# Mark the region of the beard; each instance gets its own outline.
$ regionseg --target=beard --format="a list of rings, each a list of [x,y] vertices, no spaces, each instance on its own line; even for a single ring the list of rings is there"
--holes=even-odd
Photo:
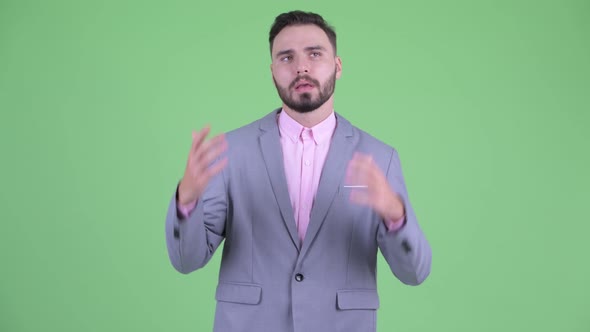
[[[333,94],[335,89],[336,73],[336,69],[333,75],[322,85],[316,80],[307,75],[303,75],[298,77],[286,88],[279,86],[273,76],[273,80],[278,93],[283,103],[291,109],[299,113],[306,113],[311,112],[322,106]],[[319,91],[317,98],[313,98],[312,93],[307,92],[299,94],[298,98],[292,92],[298,81],[302,80],[303,79],[313,84]]]

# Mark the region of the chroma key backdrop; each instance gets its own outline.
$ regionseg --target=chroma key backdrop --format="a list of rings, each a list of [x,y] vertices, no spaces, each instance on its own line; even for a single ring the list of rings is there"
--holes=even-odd
[[[398,150],[412,204],[433,252],[432,274],[418,288],[400,284],[379,253],[377,326],[379,331],[520,332],[590,332],[590,74],[590,2],[582,0],[416,1],[180,1],[0,0],[0,262],[0,332],[32,331],[212,331],[220,252],[205,267],[187,276],[176,272],[168,260],[164,234],[166,208],[183,173],[191,141],[191,132],[209,124],[213,134],[230,131],[259,118],[281,105],[271,78],[268,32],[276,14],[296,9],[317,12],[336,28],[343,72],[336,85],[335,110],[356,125]]]

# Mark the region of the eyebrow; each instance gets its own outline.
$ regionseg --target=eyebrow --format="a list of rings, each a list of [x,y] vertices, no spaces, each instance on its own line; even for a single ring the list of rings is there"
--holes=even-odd
[[[325,47],[318,45],[314,45],[316,46],[309,46],[304,48],[304,49],[307,53],[309,51],[322,50],[326,51]],[[291,54],[295,52],[294,51],[293,49],[289,49],[285,50],[282,50],[276,53],[275,57],[279,57],[285,55]]]
[[[303,50],[307,51],[320,50],[325,50],[325,48],[323,46],[318,45],[314,46],[307,47]]]

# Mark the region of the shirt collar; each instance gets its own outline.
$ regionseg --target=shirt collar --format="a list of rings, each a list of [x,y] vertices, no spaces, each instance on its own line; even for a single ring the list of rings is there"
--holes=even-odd
[[[336,118],[333,110],[328,117],[310,129],[312,131],[314,140],[317,145],[323,144],[329,141],[333,134],[336,126]],[[298,140],[303,130],[308,128],[304,127],[291,117],[284,110],[279,113],[278,120],[279,128],[281,135],[285,135],[294,142]]]

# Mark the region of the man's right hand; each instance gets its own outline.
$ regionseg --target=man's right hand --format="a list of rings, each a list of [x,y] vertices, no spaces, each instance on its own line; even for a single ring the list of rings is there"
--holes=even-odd
[[[214,163],[213,163],[227,148],[227,142],[223,133],[209,140],[205,140],[210,131],[210,127],[206,126],[198,132],[192,132],[193,140],[184,175],[180,183],[178,191],[178,203],[184,205],[198,200],[205,189],[210,179],[221,171],[227,165],[227,157],[225,157]]]

